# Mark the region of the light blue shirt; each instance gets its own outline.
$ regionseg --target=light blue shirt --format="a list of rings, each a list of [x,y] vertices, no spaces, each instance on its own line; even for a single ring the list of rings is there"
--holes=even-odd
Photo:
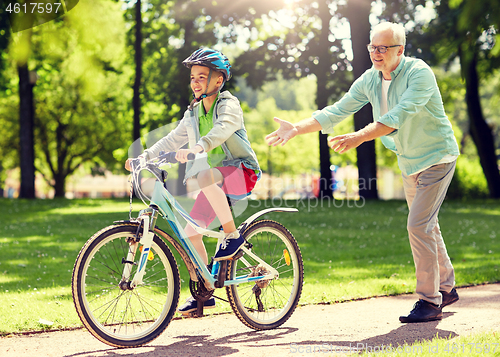
[[[388,112],[380,116],[382,89],[382,73],[373,67],[368,70],[355,81],[347,93],[335,104],[313,113],[313,117],[321,124],[323,133],[333,133],[333,127],[348,116],[355,113],[368,103],[372,104],[374,120],[392,128],[397,129],[388,135],[381,137],[382,143],[397,154],[399,167],[405,175],[411,175],[440,162],[447,155],[458,156],[459,150],[450,122],[444,111],[442,100],[435,77],[430,67],[423,60],[402,56],[400,63],[391,74],[392,79],[387,96]]]

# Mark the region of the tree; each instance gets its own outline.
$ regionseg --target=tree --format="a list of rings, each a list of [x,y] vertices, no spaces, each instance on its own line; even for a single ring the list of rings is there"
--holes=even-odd
[[[244,27],[249,28],[258,27],[260,17],[271,9],[279,9],[281,5],[279,1],[273,2],[260,0],[253,2],[238,2],[223,0],[215,2],[207,0],[189,1],[171,1],[153,0],[145,7],[143,28],[143,53],[144,59],[143,66],[142,111],[144,115],[141,126],[143,130],[142,134],[180,119],[190,102],[189,71],[180,63],[196,49],[202,46],[216,46],[221,49],[222,44],[232,44],[236,42],[238,33],[235,29]],[[177,194],[181,193],[184,188],[182,182],[183,176],[181,173],[177,186]],[[225,84],[225,89],[233,88],[235,80]],[[132,22],[134,18],[129,10],[126,15],[127,20]],[[248,73],[250,68],[240,74]],[[181,164],[178,171],[183,171]]]
[[[33,88],[34,82],[30,77],[30,71],[28,67],[28,59],[30,55],[31,47],[31,28],[18,35],[18,47],[21,50],[16,52],[16,63],[19,80],[19,139],[19,159],[21,175],[19,198],[35,198],[35,177],[34,154],[34,125]]]
[[[20,99],[19,104],[19,135],[20,149],[19,153],[20,157],[20,168],[21,174],[19,198],[35,198],[35,180],[34,149],[34,123],[33,90],[34,82],[31,78],[27,59],[26,61],[18,62],[17,66],[19,78],[19,95]],[[25,30],[29,32],[31,30]]]
[[[82,4],[62,18],[33,29],[31,64],[40,77],[35,88],[36,103],[35,127],[36,167],[55,190],[55,196],[60,197],[64,196],[66,178],[80,165],[87,162],[114,164],[113,151],[121,146],[122,134],[127,128],[124,122],[127,96],[123,93],[124,83],[129,78],[121,73],[124,50],[123,24],[118,4],[108,1],[97,1],[93,0]],[[20,43],[13,43],[10,52],[15,59],[15,53],[24,51]],[[92,30],[89,26],[90,22],[97,26]]]
[[[271,36],[262,41],[264,45],[250,51],[251,57],[245,52],[246,62],[241,63],[241,67],[252,66],[257,67],[254,72],[263,74],[249,81],[252,86],[259,86],[262,80],[269,78],[269,72],[282,71],[287,78],[294,78],[314,74],[317,79],[317,87],[316,108],[321,109],[327,106],[332,99],[337,100],[348,87],[353,78],[357,78],[372,65],[365,46],[369,41],[370,25],[369,18],[372,6],[370,0],[353,0],[342,6],[336,1],[302,1],[295,7],[287,9],[289,18],[296,24],[280,35]],[[369,142],[362,145],[357,149],[359,178],[359,194],[365,198],[378,198],[376,182],[377,173],[376,166],[375,143]],[[320,146],[321,196],[331,196],[331,187],[330,154],[325,135],[320,134]],[[353,54],[352,62],[348,61],[343,40],[335,37],[333,27],[348,21],[351,27],[351,39]],[[366,105],[355,117],[355,130],[361,129],[373,120],[370,106]],[[276,18],[280,18],[279,13]]]
[[[248,51],[238,58],[238,67],[236,72],[242,72],[252,68],[252,75],[247,77],[247,83],[255,88],[260,86],[265,80],[274,79],[277,73],[281,72],[285,78],[298,78],[309,75],[314,74],[317,80],[316,108],[325,108],[331,98],[337,98],[346,90],[349,76],[344,72],[350,65],[343,50],[342,39],[336,38],[331,29],[344,18],[337,10],[337,1],[298,1],[287,7],[285,5],[281,13],[275,12],[269,13],[270,21],[280,23],[280,19],[286,16],[295,24],[279,32],[268,35],[267,38],[259,38],[261,45]],[[327,138],[326,134],[319,133],[319,140],[320,170],[321,174],[320,187],[320,197],[332,197],[331,178],[330,150],[327,144]]]
[[[371,12],[371,0],[350,0],[346,9],[346,16],[349,20],[351,28],[351,38],[353,54],[352,66],[354,78],[360,77],[372,65],[366,47],[370,40],[370,27],[369,16]],[[359,196],[367,199],[378,199],[378,194],[376,182],[377,174],[375,140],[364,143],[357,148],[357,160],[359,183]],[[374,121],[373,120],[371,105],[367,103],[359,112],[354,115],[354,129],[357,131]]]
[[[140,138],[140,133],[141,125],[140,121],[141,115],[141,98],[142,76],[142,66],[143,62],[142,53],[142,0],[137,0],[134,7],[135,17],[135,23],[134,32],[135,36],[134,41],[134,51],[135,73],[135,77],[133,87],[133,140],[134,142]],[[135,153],[134,157],[137,156],[141,153]]]
[[[451,63],[455,58],[459,59],[462,75],[466,89],[465,98],[469,120],[469,132],[475,144],[481,165],[487,181],[491,198],[500,198],[500,174],[495,149],[494,136],[490,127],[484,117],[479,93],[480,78],[488,78],[495,68],[500,68],[500,56],[493,50],[495,36],[500,30],[500,6],[497,1],[484,0],[476,1],[465,0],[453,1],[443,1],[436,6],[437,16],[429,25],[419,46],[425,49],[430,47],[430,51],[424,51],[435,54],[429,59],[435,63],[443,61]]]
[[[15,35],[12,40],[16,43],[15,50],[11,51],[13,60],[14,60],[18,76],[19,110],[18,114],[19,126],[19,163],[21,175],[19,198],[35,198],[35,178],[33,124],[34,117],[33,100],[33,89],[34,81],[30,75],[30,70],[28,64],[32,48],[32,30],[29,29]]]

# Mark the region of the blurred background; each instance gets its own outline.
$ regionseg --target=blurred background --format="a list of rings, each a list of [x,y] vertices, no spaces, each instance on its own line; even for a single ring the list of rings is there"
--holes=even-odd
[[[382,21],[403,23],[407,31],[406,55],[422,58],[432,66],[462,154],[458,159],[457,170],[448,194],[452,198],[500,198],[500,176],[498,162],[500,151],[500,3],[496,0],[389,0],[385,1],[355,0],[173,0],[84,0],[70,3],[61,1],[66,14],[41,24],[35,20],[22,32],[14,26],[14,7],[4,0],[0,13],[0,197],[40,198],[121,197],[129,195],[127,173],[123,168],[131,143],[153,130],[180,120],[190,101],[189,72],[180,62],[202,45],[216,48],[228,56],[233,66],[233,77],[225,87],[239,98],[245,113],[246,128],[264,173],[251,198],[300,198],[321,197],[379,199],[404,198],[396,157],[376,140],[340,156],[326,146],[326,135],[317,133],[298,137],[284,147],[269,148],[263,138],[278,127],[273,120],[275,116],[294,122],[311,116],[313,111],[334,103],[347,91],[352,81],[372,66],[366,48],[371,27]],[[373,120],[370,106],[336,126],[336,133],[346,133],[363,127]],[[181,195],[186,190],[174,172],[171,176],[171,189]]]

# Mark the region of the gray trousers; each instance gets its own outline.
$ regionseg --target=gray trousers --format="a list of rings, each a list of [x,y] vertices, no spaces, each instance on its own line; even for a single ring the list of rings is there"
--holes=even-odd
[[[407,228],[416,271],[416,292],[421,299],[440,305],[442,301],[441,291],[450,292],[454,286],[455,282],[454,270],[447,252],[438,223],[438,214],[455,170],[456,161],[450,163],[435,165],[418,174],[409,176],[403,175],[404,190],[409,209]]]

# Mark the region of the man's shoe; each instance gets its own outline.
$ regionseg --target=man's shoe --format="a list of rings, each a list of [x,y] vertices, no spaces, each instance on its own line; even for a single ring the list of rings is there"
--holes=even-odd
[[[440,292],[442,295],[442,300],[441,309],[444,308],[444,307],[452,304],[459,300],[459,296],[455,288],[454,288],[448,293],[444,291],[440,291]]]
[[[442,320],[442,311],[440,306],[431,303],[421,299],[416,302],[413,309],[408,316],[400,316],[399,320],[404,323],[425,322],[438,320]]]
[[[197,310],[197,300],[195,300],[191,295],[182,306],[178,308],[178,312],[182,313],[183,314],[187,314],[191,312],[193,312]],[[212,297],[211,298],[204,302],[204,309],[216,308],[215,307],[215,299],[216,298]]]
[[[243,246],[245,242],[244,238],[237,232],[235,233],[228,234],[219,248],[217,252],[214,257],[214,261],[218,261],[227,260],[231,259],[239,250]],[[233,234],[238,236],[234,238],[232,237]]]

